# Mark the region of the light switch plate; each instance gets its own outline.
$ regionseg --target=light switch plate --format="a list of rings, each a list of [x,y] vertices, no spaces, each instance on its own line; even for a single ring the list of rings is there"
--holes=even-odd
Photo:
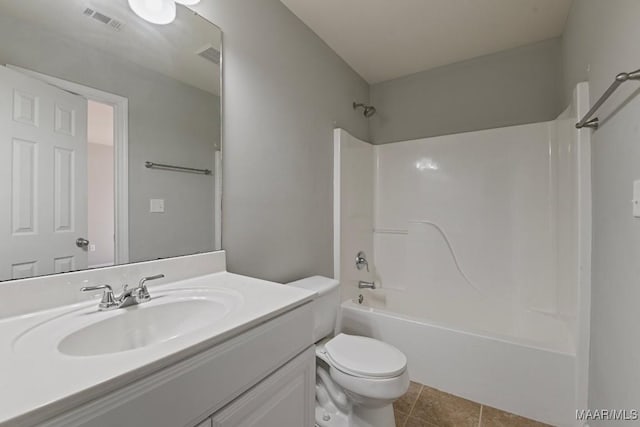
[[[632,201],[633,209],[633,216],[637,218],[640,218],[640,180],[636,180],[633,184],[633,197]]]
[[[165,211],[165,203],[164,199],[150,199],[150,212],[153,213],[164,213]]]

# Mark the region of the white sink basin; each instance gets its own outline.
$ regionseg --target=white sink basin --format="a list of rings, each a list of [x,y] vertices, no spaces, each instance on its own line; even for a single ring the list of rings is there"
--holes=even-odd
[[[58,345],[58,349],[61,353],[73,356],[88,356],[126,351],[166,341],[201,328],[225,316],[230,311],[230,307],[220,302],[206,299],[186,299],[148,307],[143,304],[123,309],[117,315],[87,326],[66,336]]]
[[[241,295],[231,290],[210,290],[193,289],[189,290],[170,291],[154,296],[151,301],[121,309],[103,312],[97,311],[97,303],[82,309],[69,312],[40,324],[24,332],[14,342],[14,352],[26,352],[38,347],[42,350],[43,345],[65,356],[77,357],[98,356],[124,352],[160,344],[189,334],[207,327],[213,327],[217,321],[225,317],[240,305],[243,300]]]

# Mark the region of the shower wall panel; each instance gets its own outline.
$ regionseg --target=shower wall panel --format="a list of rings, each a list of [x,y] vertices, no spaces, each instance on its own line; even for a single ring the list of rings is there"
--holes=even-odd
[[[574,213],[575,184],[572,180],[570,143],[571,139],[564,128],[560,128],[557,121],[464,133],[375,146],[375,266],[382,287],[405,290],[431,298],[490,299],[550,314],[559,313],[559,297],[571,292],[558,292],[559,280],[566,285],[571,279],[565,270],[561,274],[557,263],[573,257],[570,252],[575,241],[574,234],[566,225]]]

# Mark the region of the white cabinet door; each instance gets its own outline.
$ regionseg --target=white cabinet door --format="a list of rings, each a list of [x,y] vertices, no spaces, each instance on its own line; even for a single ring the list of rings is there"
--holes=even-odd
[[[313,347],[304,352],[213,416],[213,427],[314,427],[315,398],[315,351]]]
[[[87,100],[10,69],[0,65],[0,281],[87,268],[87,251],[76,246],[76,239],[87,235]]]

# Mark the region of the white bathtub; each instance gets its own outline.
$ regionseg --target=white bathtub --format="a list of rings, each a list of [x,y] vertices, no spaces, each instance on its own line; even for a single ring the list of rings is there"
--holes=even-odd
[[[340,327],[343,332],[373,337],[394,345],[407,355],[412,380],[467,399],[554,425],[575,426],[575,358],[567,327],[562,321],[538,313],[499,309],[503,305],[491,307],[490,300],[472,310],[457,303],[458,308],[437,306],[425,307],[426,298],[413,298],[405,292],[377,290],[363,292],[363,304],[349,300],[342,304]],[[432,313],[432,319],[410,315],[414,312]],[[411,310],[416,301],[420,301],[419,311]]]

